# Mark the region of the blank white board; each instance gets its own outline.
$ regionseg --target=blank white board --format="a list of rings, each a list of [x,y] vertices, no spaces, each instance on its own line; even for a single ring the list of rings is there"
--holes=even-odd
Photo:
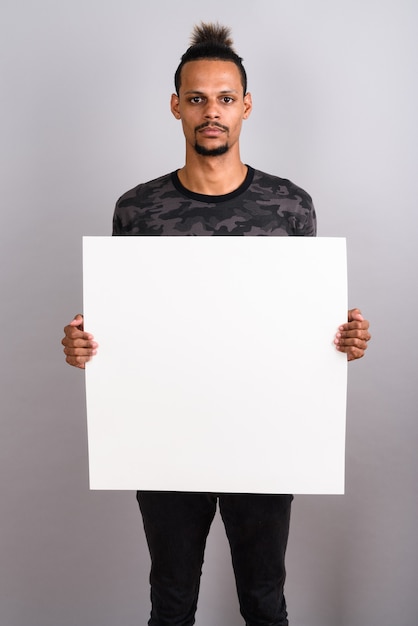
[[[87,237],[83,240],[85,329],[92,333],[99,344],[98,355],[86,366],[86,380],[90,483],[92,489],[127,489],[251,493],[342,493],[344,489],[344,467],[347,357],[336,350],[332,342],[339,325],[347,319],[346,243],[343,238],[245,237]]]

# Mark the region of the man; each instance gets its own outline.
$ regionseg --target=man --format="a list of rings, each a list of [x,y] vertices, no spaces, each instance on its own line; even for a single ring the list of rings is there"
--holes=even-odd
[[[192,45],[183,56],[175,75],[176,93],[171,96],[171,112],[181,122],[186,143],[186,159],[184,167],[175,172],[141,185],[123,195],[116,205],[113,224],[113,235],[286,236],[316,236],[316,217],[310,196],[291,182],[257,171],[241,162],[239,143],[242,122],[249,117],[252,107],[251,95],[247,92],[246,75],[241,59],[232,48],[228,28],[203,24],[195,29]],[[218,501],[230,545],[241,611],[247,626],[285,626],[289,623],[283,591],[285,576],[285,559],[292,495],[213,494],[209,493],[137,492],[152,562],[151,579],[152,608],[149,626],[189,626],[194,623],[205,544]],[[341,325],[335,338],[335,348],[347,354],[348,361],[363,357],[370,337],[368,325],[357,308],[348,312],[348,322]],[[98,344],[90,333],[84,331],[82,315],[78,315],[66,328],[63,342],[67,363],[82,369],[97,352]]]

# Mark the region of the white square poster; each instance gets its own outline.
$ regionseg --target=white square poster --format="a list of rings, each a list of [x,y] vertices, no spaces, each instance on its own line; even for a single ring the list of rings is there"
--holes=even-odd
[[[277,493],[336,494],[344,491],[345,435],[347,356],[337,351],[333,343],[336,330],[347,318],[346,240],[339,238],[252,237],[84,237],[83,244],[85,329],[92,333],[99,344],[98,355],[86,366],[86,381],[90,482],[91,489],[126,489],[245,493]]]

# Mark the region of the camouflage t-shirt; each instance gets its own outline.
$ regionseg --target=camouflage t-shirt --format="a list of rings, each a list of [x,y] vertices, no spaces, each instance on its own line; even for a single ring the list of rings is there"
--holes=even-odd
[[[198,194],[190,191],[182,185],[176,172],[165,175],[157,179],[138,186],[124,194],[117,202],[113,220],[113,235],[151,236],[316,236],[316,219],[311,197],[303,190],[288,180],[279,178],[248,167],[246,178],[240,187],[231,193],[219,196]]]

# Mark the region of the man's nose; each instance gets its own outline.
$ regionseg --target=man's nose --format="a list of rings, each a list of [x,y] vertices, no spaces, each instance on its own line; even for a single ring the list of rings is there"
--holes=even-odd
[[[211,119],[215,119],[219,118],[220,114],[219,107],[219,103],[215,100],[208,100],[205,109],[204,114],[205,118],[209,120]]]

